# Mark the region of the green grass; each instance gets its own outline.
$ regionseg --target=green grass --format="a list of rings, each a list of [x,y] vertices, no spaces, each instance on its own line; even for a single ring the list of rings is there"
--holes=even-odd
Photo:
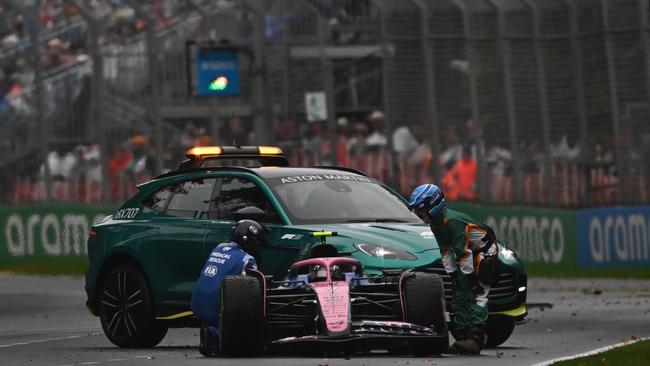
[[[605,365],[638,366],[645,366],[650,365],[650,341],[646,340],[629,345],[621,347],[602,353],[597,354],[592,356],[584,357],[568,361],[553,363],[554,366],[592,366],[596,365],[601,366]]]
[[[534,264],[526,264],[525,269],[529,277],[573,278],[627,278],[650,279],[650,267],[635,267],[613,268],[589,268],[567,267],[556,267],[548,265]]]

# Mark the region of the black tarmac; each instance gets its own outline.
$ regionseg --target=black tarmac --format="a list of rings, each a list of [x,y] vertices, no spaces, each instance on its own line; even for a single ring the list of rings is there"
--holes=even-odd
[[[386,366],[401,365],[528,365],[559,357],[580,353],[633,338],[650,336],[650,280],[575,280],[529,279],[529,302],[533,304],[553,304],[552,308],[533,307],[529,311],[528,323],[517,327],[513,336],[501,347],[484,350],[481,356],[395,357],[382,353],[344,357],[295,357],[285,355],[235,359],[205,358],[198,353],[198,329],[172,329],[157,348],[130,350],[115,347],[104,337],[98,320],[86,310],[82,278],[61,276],[46,277],[0,274],[0,365],[100,365],[104,366],[147,365],[294,365],[382,365]]]

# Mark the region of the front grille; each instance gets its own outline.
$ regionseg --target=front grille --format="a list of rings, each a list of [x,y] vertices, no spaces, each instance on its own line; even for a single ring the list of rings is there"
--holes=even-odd
[[[501,272],[500,271],[498,280],[492,284],[488,297],[489,300],[500,300],[514,296],[517,292],[514,272],[507,270],[505,270]],[[445,297],[448,301],[451,297],[451,280],[450,275],[446,273],[446,272],[439,261],[435,266],[426,268],[427,271],[438,274],[443,280]]]

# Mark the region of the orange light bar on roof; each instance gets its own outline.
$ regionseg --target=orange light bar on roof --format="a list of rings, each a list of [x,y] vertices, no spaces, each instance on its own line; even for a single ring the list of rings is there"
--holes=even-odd
[[[282,155],[283,153],[282,149],[281,149],[277,147],[263,146],[259,146],[258,149],[260,154],[263,155]]]
[[[195,147],[187,151],[186,156],[190,157],[192,156],[213,155],[218,155],[222,154],[223,151],[221,147],[215,146],[210,146],[212,147],[205,146],[207,147]]]

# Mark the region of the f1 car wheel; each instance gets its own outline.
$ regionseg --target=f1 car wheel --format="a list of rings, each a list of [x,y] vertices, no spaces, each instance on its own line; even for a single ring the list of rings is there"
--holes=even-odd
[[[420,272],[417,272],[405,278],[402,290],[404,299],[404,306],[406,318],[405,321],[411,323],[426,326],[432,326],[436,332],[444,334],[444,339],[434,342],[426,341],[411,341],[409,344],[412,353],[419,356],[426,355],[438,355],[445,352],[449,345],[448,329],[444,311],[444,289],[442,279],[436,274]]]
[[[241,275],[237,276],[226,276],[222,284],[221,293],[222,298],[219,323],[220,329],[220,352],[229,356],[247,356],[260,353],[264,347],[264,340],[263,295],[259,280],[251,276]]]
[[[112,343],[122,348],[141,348],[152,347],[158,344],[166,335],[168,328],[164,323],[155,320],[151,291],[143,275],[137,270],[129,266],[119,266],[112,270],[100,280],[98,311],[103,331]]]
[[[512,319],[508,317],[502,316],[497,317],[488,317],[486,336],[487,335],[486,347],[496,347],[504,343],[511,335],[514,329],[515,325]]]

